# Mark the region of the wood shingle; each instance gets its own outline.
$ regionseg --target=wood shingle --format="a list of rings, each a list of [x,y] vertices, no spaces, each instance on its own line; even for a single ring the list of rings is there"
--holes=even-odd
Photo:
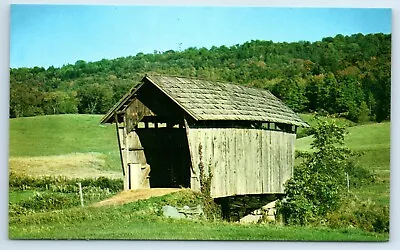
[[[257,89],[229,83],[214,82],[210,81],[172,76],[148,75],[143,78],[142,83],[150,83],[154,85],[163,92],[186,112],[196,120],[200,121],[215,120],[236,120],[266,122],[273,122],[305,127],[309,127],[299,116],[276,97],[267,90],[261,89]],[[105,115],[101,121],[103,123],[112,122],[114,112],[122,110],[124,103],[128,101],[140,87],[140,85],[132,90],[126,95]]]

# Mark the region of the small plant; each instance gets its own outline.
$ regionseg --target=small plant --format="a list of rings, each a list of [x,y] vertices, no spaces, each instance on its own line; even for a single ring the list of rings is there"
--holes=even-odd
[[[203,145],[199,144],[199,162],[198,167],[199,165],[200,183],[200,190],[203,197],[204,208],[204,212],[206,215],[208,219],[214,219],[221,218],[222,214],[220,206],[219,206],[215,203],[213,198],[211,196],[211,187],[213,175],[212,172],[212,167],[210,163],[208,166],[208,170],[206,175],[205,172],[202,154],[202,146]]]

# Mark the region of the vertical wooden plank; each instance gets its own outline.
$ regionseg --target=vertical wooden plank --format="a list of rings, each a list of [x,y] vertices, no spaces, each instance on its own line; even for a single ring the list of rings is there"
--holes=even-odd
[[[236,143],[235,147],[236,157],[235,161],[236,181],[236,192],[238,195],[242,194],[243,187],[245,179],[245,173],[244,175],[245,166],[244,159],[243,154],[244,156],[243,148],[243,144],[244,130],[240,129],[236,131]]]
[[[229,141],[229,147],[227,165],[227,169],[229,174],[229,178],[227,178],[228,184],[227,182],[227,187],[229,187],[226,194],[227,195],[231,196],[236,194],[236,184],[237,186],[236,179],[237,179],[236,172],[236,166],[235,168],[236,160],[236,152],[235,150],[236,140],[238,129],[230,129],[228,141]]]
[[[253,168],[254,155],[253,153],[254,149],[252,139],[252,130],[246,128],[245,133],[243,148],[245,153],[244,159],[245,157],[245,163],[246,177],[245,175],[246,183],[244,193],[248,193],[253,192],[254,188],[254,166]]]
[[[222,184],[223,179],[223,175],[221,175],[221,167],[222,169],[221,162],[221,153],[223,153],[221,150],[219,143],[221,139],[219,134],[219,130],[217,129],[213,129],[211,136],[213,151],[213,180],[212,180],[216,190],[221,190],[222,186],[223,188],[223,182]]]
[[[231,172],[232,160],[232,140],[235,135],[234,133],[234,129],[230,128],[221,128],[220,131],[222,132],[223,144],[225,148],[224,159],[224,164],[222,164],[224,167],[224,172],[225,176],[224,181],[224,188],[222,192],[224,197],[225,196],[229,195],[231,189],[234,184],[233,182],[232,184],[232,178],[233,176]]]
[[[119,130],[119,125],[117,116],[115,116],[115,118],[116,124],[115,122],[116,128],[117,140],[118,144],[119,152],[120,157],[121,165],[123,176],[125,176],[125,172],[123,159],[121,147],[121,136],[119,132],[120,128]]]
[[[253,151],[252,149],[253,160],[251,165],[253,166],[253,173],[252,173],[254,181],[253,184],[253,192],[256,194],[260,193],[259,186],[259,175],[260,171],[259,170],[260,166],[259,165],[259,161],[258,134],[258,130],[251,130],[252,134],[252,139]]]
[[[256,137],[254,143],[254,144],[256,148],[256,156],[257,154],[256,163],[256,179],[257,177],[256,186],[256,192],[261,195],[263,186],[262,181],[263,172],[262,157],[262,146],[261,142],[262,136],[262,131],[260,130],[256,130]]]
[[[246,187],[247,183],[247,159],[245,150],[246,140],[246,136],[247,134],[245,129],[244,128],[241,132],[241,143],[239,148],[240,154],[241,160],[240,158],[241,163],[240,170],[241,171],[240,180],[239,193],[241,194],[245,194]]]
[[[246,145],[245,149],[246,155],[245,154],[246,160],[246,193],[253,193],[254,191],[254,182],[256,181],[254,175],[254,157],[254,152],[253,131],[255,130],[247,129],[246,130],[246,140],[245,145]]]
[[[271,188],[270,192],[276,192],[275,185],[275,175],[276,171],[275,171],[277,166],[276,159],[276,131],[271,131],[270,146],[271,152],[270,156],[271,160],[270,177],[270,182]]]
[[[265,193],[265,185],[264,181],[265,175],[265,159],[264,161],[265,153],[265,145],[264,141],[265,135],[265,130],[261,130],[260,133],[259,139],[258,146],[260,150],[260,177],[261,193]]]
[[[189,149],[189,153],[191,162],[190,171],[190,186],[192,190],[198,191],[197,188],[197,184],[196,182],[198,181],[196,177],[196,171],[195,163],[193,155],[193,146],[190,139],[190,128],[186,119],[184,119],[184,123],[186,135],[186,137]]]
[[[293,134],[292,137],[291,144],[290,142],[291,158],[292,162],[291,167],[291,177],[293,176],[294,170],[295,154],[295,148],[296,134]]]
[[[219,138],[217,138],[218,143],[217,145],[217,149],[219,152],[219,159],[218,164],[219,172],[221,180],[219,180],[220,186],[220,193],[221,197],[226,195],[227,185],[229,185],[230,184],[228,179],[227,178],[227,161],[228,153],[226,143],[226,137],[230,135],[228,133],[225,129],[221,128],[216,129],[218,132],[214,135]]]
[[[126,119],[126,115],[124,115],[123,122],[122,130],[123,140],[123,152],[124,164],[125,172],[128,172],[128,149],[127,136]],[[129,189],[130,185],[130,173],[126,175],[124,181],[124,189]]]
[[[199,166],[200,162],[200,157],[199,150],[200,144],[202,148],[203,146],[203,145],[202,141],[198,141],[201,139],[200,134],[200,130],[198,129],[193,129],[193,136],[191,141],[192,141],[194,149],[193,151],[194,155],[194,161],[196,162],[195,166],[197,170],[196,179],[197,177],[198,183],[198,191],[202,190],[201,189],[200,178],[200,170]]]
[[[270,147],[270,143],[271,131],[269,130],[267,131],[265,131],[265,137],[264,141],[265,145],[265,154],[264,158],[266,162],[265,176],[264,181],[264,192],[270,192],[270,153],[271,155]]]
[[[211,153],[210,140],[210,129],[202,129],[200,133],[200,137],[202,137],[198,140],[202,142],[202,153],[203,163],[202,161],[204,172],[204,178],[206,178],[208,177],[208,173]],[[215,187],[214,183],[211,183],[211,185],[210,189],[211,195],[214,195],[215,193]]]
[[[282,165],[281,158],[281,132],[277,132],[276,137],[275,147],[276,151],[277,166],[276,171],[277,171],[275,176],[276,180],[276,184],[275,189],[278,194],[280,192],[281,176],[281,169]]]
[[[283,193],[283,186],[285,181],[287,164],[286,157],[286,133],[282,132],[280,132],[280,140],[281,138],[280,147],[280,157],[281,161],[280,168],[280,176],[281,174],[280,182],[280,186],[279,188],[281,193]]]
[[[217,128],[219,129],[215,129],[216,131],[215,135],[217,139],[216,150],[218,151],[219,159],[217,163],[217,167],[219,168],[219,175],[221,179],[219,181],[218,179],[220,190],[219,195],[221,196],[225,196],[226,194],[227,185],[229,185],[229,181],[227,178],[227,153],[228,155],[226,143],[227,132],[226,130],[222,128]]]
[[[188,138],[189,149],[191,153],[192,159],[192,164],[193,170],[191,173],[191,189],[195,191],[200,191],[199,169],[198,166],[199,161],[198,148],[197,135],[197,130],[193,128],[188,128],[187,132]]]
[[[285,172],[286,166],[285,155],[284,153],[286,152],[285,141],[286,138],[285,133],[281,132],[279,132],[279,140],[280,138],[279,147],[280,151],[279,152],[279,157],[280,161],[279,168],[279,176],[280,174],[279,183],[279,190],[282,194],[283,192],[283,186],[285,178],[286,173]]]

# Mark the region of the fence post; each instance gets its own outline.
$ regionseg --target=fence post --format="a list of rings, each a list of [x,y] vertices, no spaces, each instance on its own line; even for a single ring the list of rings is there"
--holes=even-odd
[[[84,207],[83,198],[82,186],[80,182],[78,183],[77,183],[79,187],[79,192],[80,198],[81,206]]]

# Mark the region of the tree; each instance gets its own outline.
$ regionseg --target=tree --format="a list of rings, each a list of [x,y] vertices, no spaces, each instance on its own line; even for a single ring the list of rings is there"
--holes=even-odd
[[[78,101],[76,97],[76,93],[71,93],[59,91],[55,91],[53,92],[48,92],[44,94],[44,109],[46,114],[60,114],[75,113],[79,112],[77,107]]]
[[[299,224],[303,225],[315,222],[328,213],[339,208],[341,204],[341,200],[345,189],[345,173],[353,172],[354,166],[353,157],[356,154],[342,146],[345,134],[345,128],[340,126],[336,125],[334,121],[327,120],[323,120],[316,118],[318,123],[316,127],[312,128],[312,132],[314,139],[311,145],[315,152],[311,153],[301,153],[304,160],[299,166],[295,168],[293,177],[285,184],[286,200],[279,205],[279,212],[283,217],[285,223],[290,224]]]
[[[296,112],[301,112],[306,110],[307,105],[308,101],[305,95],[305,88],[299,84],[299,79],[286,78],[275,84],[272,88],[272,93],[282,100],[283,102]]]
[[[79,105],[78,107],[79,113],[94,114],[101,114],[106,112],[112,105],[112,90],[108,87],[103,85],[95,84],[85,85],[79,89],[77,93],[77,97],[79,101]]]

